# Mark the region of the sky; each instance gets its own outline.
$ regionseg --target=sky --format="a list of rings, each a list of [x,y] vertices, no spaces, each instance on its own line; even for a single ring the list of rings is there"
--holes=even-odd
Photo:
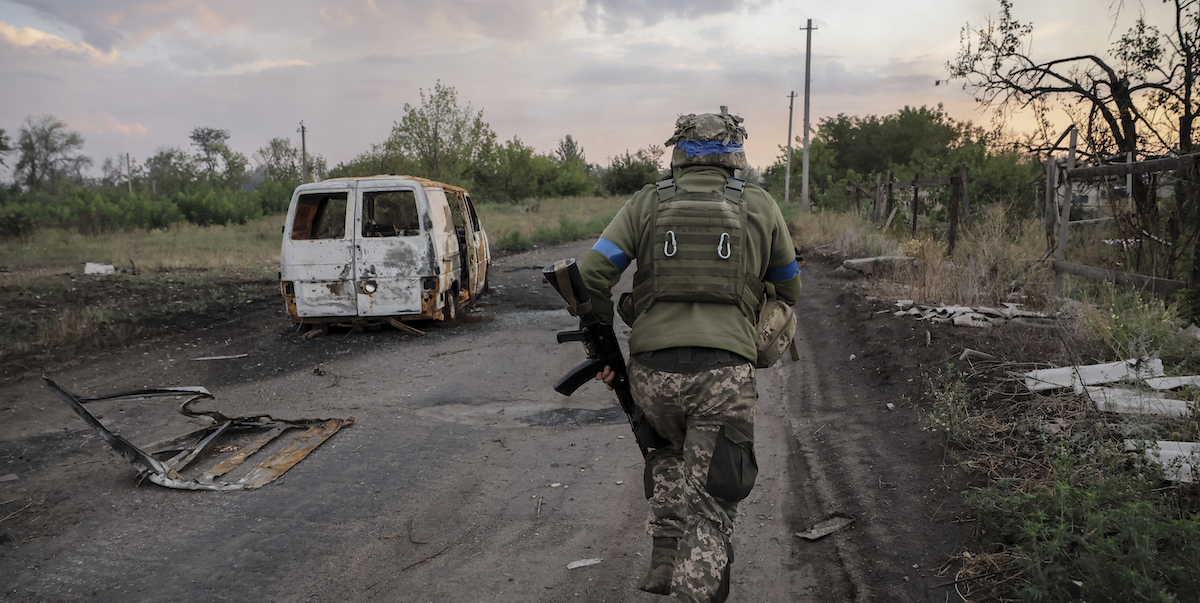
[[[198,125],[228,130],[230,147],[250,157],[272,137],[289,137],[299,147],[299,123],[306,124],[308,149],[325,157],[332,168],[384,140],[408,103],[414,105],[438,82],[456,88],[460,104],[480,110],[501,141],[515,137],[547,154],[569,133],[583,146],[588,161],[605,165],[615,155],[651,146],[662,148],[679,114],[717,112],[721,104],[745,118],[750,165],[764,167],[774,162],[787,142],[789,93],[796,92],[793,135],[802,133],[806,19],[813,19],[810,122],[837,115],[887,115],[907,106],[943,104],[952,117],[986,126],[990,120],[959,81],[935,86],[958,49],[964,25],[980,25],[1000,11],[997,0],[434,0],[0,0],[0,125],[14,141],[25,118],[50,113],[84,136],[95,174],[105,158],[130,156],[138,164],[162,147],[190,148],[189,133]],[[1013,17],[1034,26],[1033,55],[1043,59],[1087,52],[1101,53],[1143,13],[1150,24],[1169,28],[1171,15],[1159,0],[1079,0],[1072,2],[1013,0]]]

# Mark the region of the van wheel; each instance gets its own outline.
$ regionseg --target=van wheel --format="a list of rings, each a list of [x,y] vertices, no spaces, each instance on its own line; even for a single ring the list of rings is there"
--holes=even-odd
[[[453,291],[447,291],[444,295],[444,306],[442,312],[442,322],[447,323],[453,322],[456,319],[457,309],[456,299]]]

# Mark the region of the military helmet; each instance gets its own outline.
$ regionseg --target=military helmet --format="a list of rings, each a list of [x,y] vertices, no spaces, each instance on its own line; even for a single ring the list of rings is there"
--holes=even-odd
[[[745,169],[749,167],[742,144],[748,136],[745,129],[741,124],[744,120],[739,116],[730,114],[726,106],[720,106],[720,113],[694,114],[682,115],[677,120],[675,132],[665,144],[674,147],[671,162],[672,169],[695,165],[710,165],[732,169]]]

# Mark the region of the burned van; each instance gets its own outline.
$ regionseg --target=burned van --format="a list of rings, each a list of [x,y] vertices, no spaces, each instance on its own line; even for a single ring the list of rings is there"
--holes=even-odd
[[[339,178],[299,186],[294,192],[285,223],[281,254],[281,290],[293,322],[311,324],[343,323],[354,324],[382,323],[397,319],[424,319],[451,320],[461,311],[473,304],[485,290],[490,256],[488,241],[466,189],[416,177],[390,175],[355,178]]]

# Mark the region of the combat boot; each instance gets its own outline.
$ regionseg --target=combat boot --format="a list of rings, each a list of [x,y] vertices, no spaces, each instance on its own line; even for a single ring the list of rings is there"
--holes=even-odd
[[[665,595],[670,594],[670,590],[673,576],[677,545],[677,538],[663,537],[654,537],[653,542],[652,559],[650,568],[637,584],[638,589],[649,593]]]

